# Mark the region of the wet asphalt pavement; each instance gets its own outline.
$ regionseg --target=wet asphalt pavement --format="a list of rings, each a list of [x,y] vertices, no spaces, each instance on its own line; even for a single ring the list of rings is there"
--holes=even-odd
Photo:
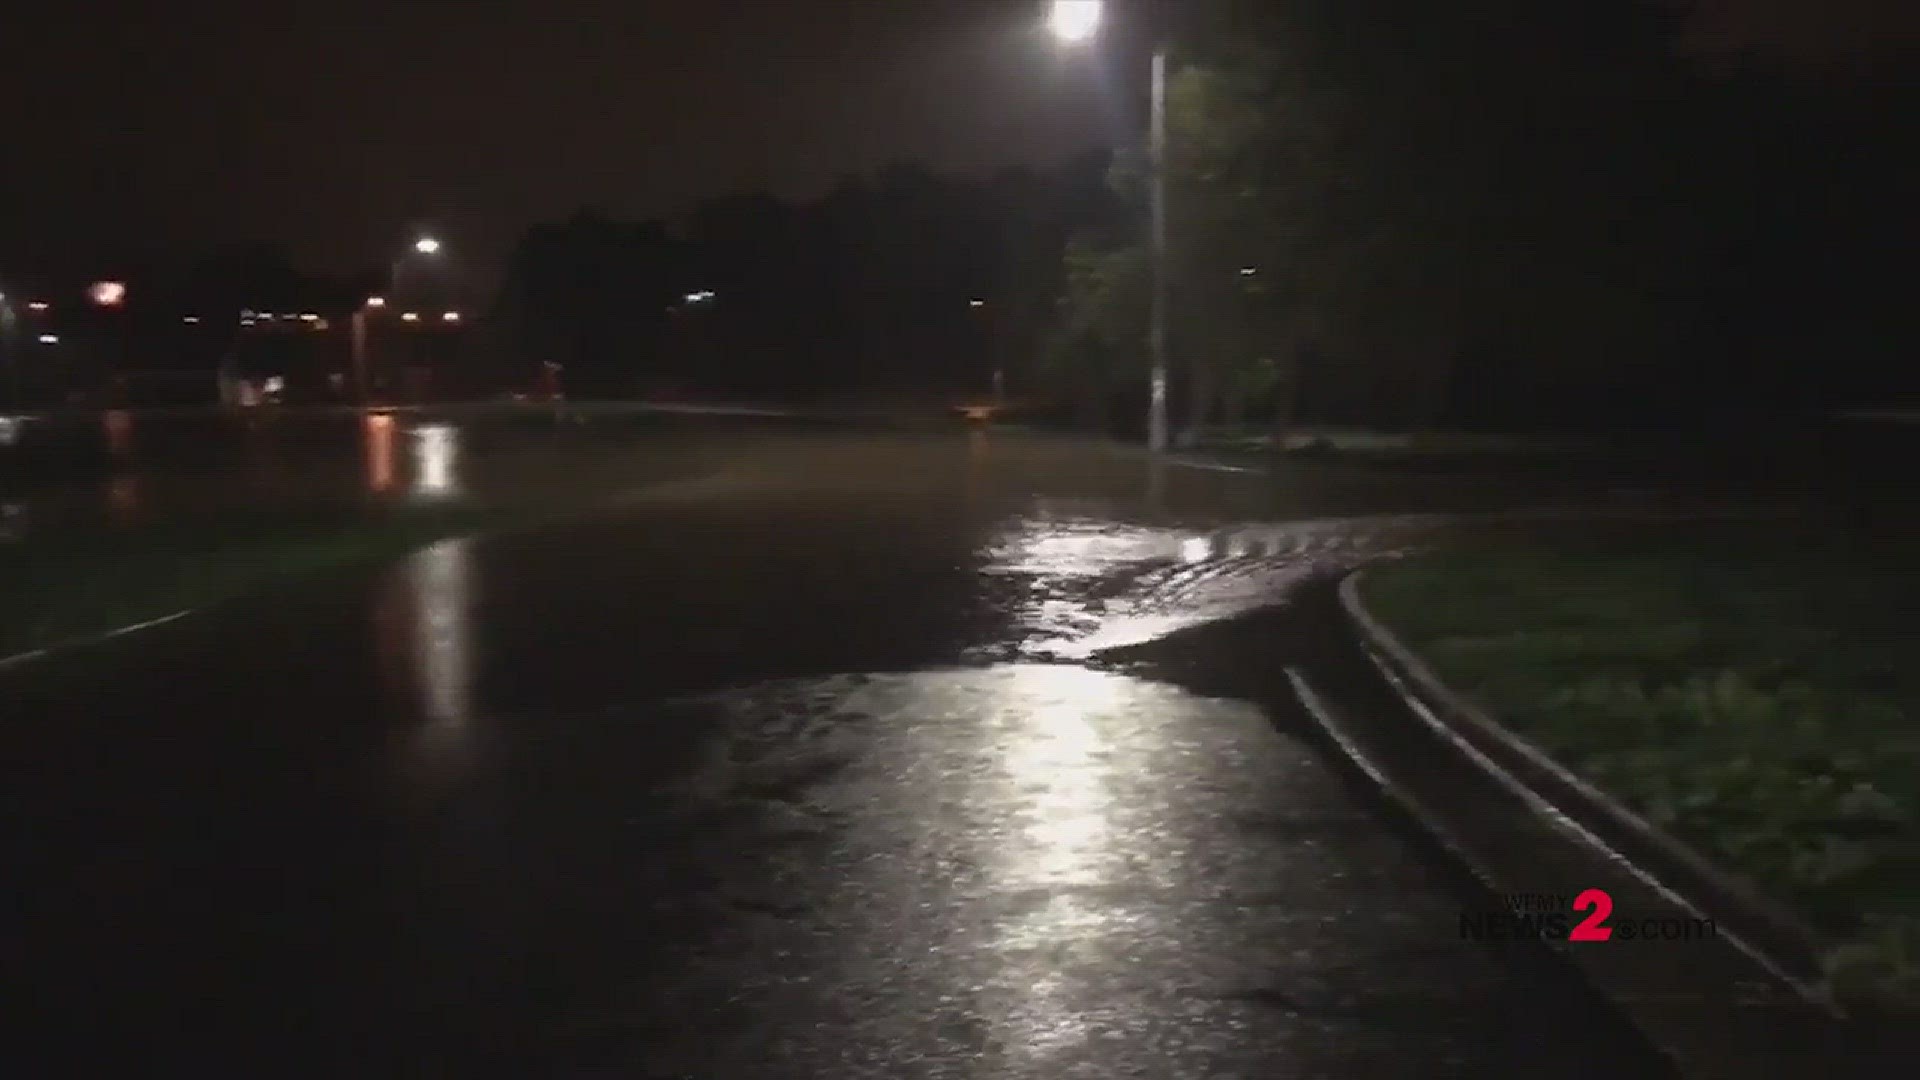
[[[1649,1052],[1566,970],[1535,948],[1461,942],[1459,916],[1487,903],[1341,767],[1274,687],[1280,666],[1331,629],[1288,614],[1301,583],[1420,543],[1436,523],[1422,514],[1321,516],[1258,476],[1175,468],[1154,481],[1136,458],[1087,444],[951,434],[769,440],[706,460],[686,478],[637,488],[619,509],[582,525],[438,545],[389,570],[288,591],[4,677],[4,803],[11,985],[26,990],[22,1075],[78,1075],[110,1061],[145,1074],[227,1075],[765,1077],[1263,1077],[1653,1075]],[[1190,627],[1265,609],[1194,679]],[[1186,659],[1155,667],[1161,644]]]

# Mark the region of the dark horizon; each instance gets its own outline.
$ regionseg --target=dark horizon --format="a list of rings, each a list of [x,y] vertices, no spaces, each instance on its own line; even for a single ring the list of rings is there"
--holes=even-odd
[[[1139,81],[1124,47],[1064,55],[1037,31],[1038,3],[936,1],[879,9],[856,0],[704,5],[670,2],[558,9],[552,4],[393,8],[358,0],[268,17],[224,1],[186,12],[138,0],[99,0],[11,16],[10,37],[32,44],[0,76],[13,111],[6,140],[17,167],[0,179],[0,269],[82,277],[254,243],[283,244],[302,268],[335,275],[366,273],[421,227],[444,232],[473,265],[499,267],[523,229],[591,207],[618,218],[676,220],[705,198],[758,192],[801,201],[823,195],[842,178],[905,162],[950,174],[1059,164],[1090,148],[1128,142]],[[1914,16],[1877,0],[1815,5],[1763,0],[1703,2],[1680,46],[1857,75],[1856,62],[1914,41]]]
[[[987,173],[1007,165],[1054,165],[1115,137],[1097,58],[1057,55],[1037,30],[991,12],[962,26],[939,20],[849,19],[848,3],[816,5],[837,17],[804,19],[773,4],[700,9],[676,3],[583,9],[571,19],[548,4],[388,11],[352,2],[264,23],[240,14],[186,18],[133,3],[94,5],[102,14],[52,10],[24,29],[41,44],[7,75],[9,99],[36,103],[16,113],[9,140],[25,164],[0,182],[5,204],[37,209],[0,224],[0,264],[69,274],[251,243],[284,244],[303,268],[336,274],[364,272],[422,227],[445,233],[467,260],[499,266],[524,228],[590,207],[621,218],[674,220],[706,197],[763,192],[800,200],[825,194],[843,177],[906,161],[946,172]],[[741,30],[749,13],[763,29]]]

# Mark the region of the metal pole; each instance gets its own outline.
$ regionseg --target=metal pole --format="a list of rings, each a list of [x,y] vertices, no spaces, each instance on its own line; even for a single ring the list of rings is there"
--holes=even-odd
[[[364,407],[368,402],[367,365],[367,324],[366,313],[364,309],[354,311],[351,318],[350,329],[351,348],[357,404]]]
[[[1151,299],[1149,341],[1151,368],[1150,380],[1149,449],[1155,455],[1164,453],[1168,445],[1167,416],[1168,363],[1167,358],[1168,279],[1167,146],[1167,48],[1164,44],[1156,47],[1153,55],[1149,163],[1151,178]]]

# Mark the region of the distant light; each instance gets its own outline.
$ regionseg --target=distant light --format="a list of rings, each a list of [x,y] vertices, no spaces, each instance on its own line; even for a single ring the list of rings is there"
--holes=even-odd
[[[29,311],[36,313],[43,313],[48,311],[50,306],[47,302],[41,301],[29,301],[26,305]]]
[[[385,298],[381,296],[371,296],[366,299],[365,304],[366,308],[376,309],[383,308],[387,305]]]
[[[283,392],[285,388],[285,380],[283,376],[270,376],[265,379],[262,388],[264,393],[275,394]]]
[[[438,239],[430,237],[422,237],[414,243],[413,248],[417,253],[427,255],[437,254],[441,249],[441,243]]]
[[[686,294],[684,300],[690,304],[698,304],[713,301],[717,295],[713,290],[702,290]]]
[[[320,316],[316,313],[302,313],[299,317],[301,321],[312,323],[320,321]]]
[[[983,299],[973,299],[969,301],[969,306],[976,309],[985,307],[987,302]]]
[[[1065,43],[1080,43],[1089,40],[1098,30],[1102,19],[1104,0],[1054,0],[1050,22],[1050,27],[1054,35]]]
[[[1245,267],[1239,270],[1240,276],[1255,276],[1258,272],[1258,268],[1254,267]]]
[[[442,314],[442,322],[451,323],[458,323],[461,319],[460,313],[456,311],[448,311]]]
[[[201,320],[198,316],[192,315],[182,316],[182,322],[188,324],[198,324]]]
[[[404,322],[418,322],[420,318],[419,314],[415,312],[406,312],[401,317]]]
[[[59,344],[60,338],[55,334],[48,333],[39,335],[37,340],[40,344],[49,345]]]
[[[242,319],[251,319],[255,317],[256,313],[249,309],[243,309],[240,314]]]
[[[105,280],[95,282],[89,287],[87,295],[92,302],[101,307],[115,307],[124,304],[127,292],[126,284],[116,281]]]

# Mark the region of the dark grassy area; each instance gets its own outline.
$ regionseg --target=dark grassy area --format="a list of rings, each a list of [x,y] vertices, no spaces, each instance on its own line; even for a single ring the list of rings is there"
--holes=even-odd
[[[1660,825],[1754,881],[1842,943],[1830,960],[1842,992],[1920,1001],[1920,704],[1920,542],[1839,532],[1752,526],[1546,540],[1509,537],[1437,553],[1369,574],[1366,601],[1454,686],[1479,700],[1506,724]]]
[[[0,657],[213,603],[281,582],[327,570],[393,557],[437,539],[525,519],[522,511],[470,503],[322,507],[224,514],[217,518],[117,529],[55,531],[6,544],[0,563]]]

